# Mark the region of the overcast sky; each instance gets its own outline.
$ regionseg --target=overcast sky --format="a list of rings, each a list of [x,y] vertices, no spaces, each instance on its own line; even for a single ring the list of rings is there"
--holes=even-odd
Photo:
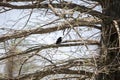
[[[33,10],[33,12],[29,21],[27,25],[27,27],[24,27],[29,17],[29,13],[30,14],[32,10],[13,10],[3,13],[0,14],[0,28],[4,28],[21,29],[29,29],[37,27],[49,22],[53,20],[58,19],[58,17],[54,17],[56,16],[50,14],[49,12],[46,17],[44,9],[41,9],[41,11],[39,10]],[[48,53],[54,54],[58,49],[58,54],[56,55],[51,56],[55,59],[58,59],[71,58],[69,57],[73,58],[88,57],[88,53],[90,58],[91,57],[95,55],[93,54],[99,53],[97,52],[96,51],[97,46],[91,46],[90,45],[89,50],[87,50],[85,49],[87,48],[79,46],[81,47],[77,48],[79,47],[66,47],[55,49],[52,51]],[[30,43],[34,42],[32,43],[47,44],[51,44],[55,43],[58,37],[62,36],[62,37],[64,36],[63,31],[57,31],[57,32],[45,34],[31,35],[30,37],[26,38]],[[93,39],[100,39],[100,33],[98,33],[99,31],[95,29],[90,29],[83,27],[82,27],[80,32],[81,36],[83,36],[87,38],[87,37],[91,35],[96,34],[95,36],[98,36]],[[74,35],[76,35],[76,33],[72,31],[68,34],[72,34],[71,38],[68,36],[66,36],[63,40],[75,39],[79,39],[79,37]],[[100,7],[96,7],[95,10],[101,11],[101,8]],[[2,30],[1,31],[0,29],[0,33],[3,34],[6,32]],[[79,50],[79,52],[75,52],[78,48]],[[44,51],[42,51],[42,53],[47,53]],[[76,3],[79,3],[78,0],[74,0],[78,2]],[[49,59],[49,56],[48,57]]]

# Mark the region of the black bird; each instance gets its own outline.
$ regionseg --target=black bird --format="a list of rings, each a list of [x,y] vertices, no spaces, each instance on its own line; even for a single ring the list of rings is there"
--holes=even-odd
[[[62,37],[59,37],[56,42],[56,44],[60,44],[62,41]]]

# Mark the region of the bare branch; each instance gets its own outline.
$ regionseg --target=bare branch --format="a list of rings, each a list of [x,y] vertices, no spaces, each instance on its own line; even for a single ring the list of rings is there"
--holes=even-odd
[[[17,54],[11,54],[0,58],[0,60],[4,60],[4,59],[8,58],[19,55],[26,54],[32,52],[40,50],[38,51],[40,51],[44,49],[53,48],[63,47],[76,46],[85,45],[83,44],[90,45],[99,45],[99,43],[97,42],[88,43],[90,42],[86,43],[88,42],[82,42],[80,43],[73,43],[67,44],[63,44],[55,45],[57,44],[46,45],[40,46],[42,45],[38,46],[32,47],[28,49]]]
[[[74,10],[84,13],[82,12],[87,12],[89,14],[97,17],[101,19],[109,19],[107,18],[112,19],[110,17],[106,16],[99,12],[91,9],[92,8],[86,8],[88,7],[78,5],[73,3],[63,3],[61,4],[53,4],[51,5],[55,8],[62,8],[62,9],[66,7],[68,8],[66,9],[76,9]],[[49,8],[48,4],[38,4],[40,3],[36,4],[22,5],[14,5],[7,3],[0,3],[0,7],[1,6],[14,9],[27,9],[40,8],[44,8],[48,9]]]
[[[32,78],[37,79],[35,80],[40,79],[41,79],[46,76],[48,75],[57,74],[77,74],[89,76],[89,77],[92,76],[93,73],[91,72],[87,72],[83,70],[70,70],[69,68],[63,67],[65,65],[61,65],[56,67],[50,67],[52,68],[48,67],[46,70],[42,71],[36,71],[35,73],[25,74],[17,77],[14,79],[25,80],[27,79],[30,78],[28,79]],[[69,65],[70,65],[70,64],[69,63]],[[67,66],[68,66],[68,65],[67,64]]]
[[[62,24],[49,28],[38,28],[29,30],[19,31],[15,31],[14,33],[1,35],[0,38],[0,42],[3,42],[7,40],[16,38],[20,38],[28,36],[32,34],[41,34],[48,33],[56,31],[63,30],[68,28],[72,28],[68,25],[68,22],[64,22]],[[84,26],[92,27],[96,24],[100,24],[102,22],[100,21],[88,18],[85,19],[71,20],[69,22],[71,24],[75,27]]]
[[[55,74],[78,74],[91,76],[93,73],[92,72],[88,72],[81,70],[74,70],[66,69],[62,68],[64,69],[60,69],[56,68],[58,69],[49,69],[45,71],[38,71],[34,73],[27,74],[19,77],[18,79],[21,80],[26,80],[28,78],[33,78],[38,79],[39,78],[40,79],[48,75]]]
[[[6,2],[26,2],[33,1],[37,1],[35,0],[5,0]],[[4,0],[1,0],[0,1],[0,2],[4,2]],[[41,1],[45,1],[43,0],[38,0]]]

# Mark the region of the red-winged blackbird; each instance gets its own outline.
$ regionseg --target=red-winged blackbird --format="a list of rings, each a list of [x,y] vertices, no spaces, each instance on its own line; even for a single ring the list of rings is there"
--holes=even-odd
[[[56,44],[60,44],[62,41],[62,37],[59,37],[56,42]]]

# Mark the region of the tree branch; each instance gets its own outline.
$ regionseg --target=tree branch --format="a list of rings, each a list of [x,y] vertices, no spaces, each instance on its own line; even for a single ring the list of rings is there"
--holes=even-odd
[[[27,50],[20,52],[16,54],[11,54],[0,58],[0,60],[3,60],[7,58],[13,57],[19,55],[25,54],[36,51],[40,51],[44,49],[52,48],[65,47],[75,46],[86,45],[84,44],[89,45],[99,45],[99,42],[95,42],[97,41],[93,42],[90,43],[88,42],[89,43],[85,42],[73,43],[66,44],[62,44],[56,45],[57,44],[45,45],[35,46],[27,49]],[[7,54],[7,53],[6,52],[6,54]]]
[[[35,73],[25,74],[17,77],[14,79],[25,80],[27,79],[30,78],[28,79],[32,78],[33,79],[34,78],[36,80],[41,79],[46,76],[56,74],[74,74],[72,75],[76,74],[85,75],[88,77],[91,77],[93,73],[92,72],[88,72],[87,70],[87,72],[83,70],[72,70],[68,68],[75,66],[77,66],[73,64],[79,64],[77,63],[82,64],[80,60],[80,63],[79,61],[75,62],[77,61],[73,61],[71,65],[71,62],[69,62],[66,64],[64,64],[64,63],[58,66],[49,66],[49,65],[45,67],[47,68],[43,69],[42,69],[39,71],[33,72]],[[69,66],[71,67],[68,67]]]
[[[30,2],[35,1],[37,0],[6,0],[6,2],[29,2],[32,1]],[[4,0],[0,0],[0,2],[4,2]],[[42,2],[42,1],[46,1],[44,0],[38,0]]]
[[[75,20],[69,20],[69,23],[68,25],[68,22],[65,22],[65,21],[62,23],[53,27],[49,28],[39,28],[28,30],[20,31],[16,31],[10,34],[5,34],[0,36],[0,42],[3,42],[7,40],[16,38],[20,38],[28,36],[32,34],[41,34],[48,33],[56,31],[63,30],[68,28],[72,28],[69,26],[69,24],[72,24],[73,27],[86,26],[90,27],[94,27],[95,24],[99,24],[102,22],[94,19],[88,18],[84,19],[78,19],[77,21]],[[98,27],[96,28],[100,28],[100,29],[102,28]]]
[[[55,8],[60,8],[65,9],[63,8],[67,7],[67,9],[76,9],[74,10],[84,13],[82,12],[87,12],[89,14],[97,17],[101,19],[109,19],[107,18],[112,19],[110,17],[106,16],[99,12],[91,9],[92,8],[86,8],[88,7],[78,5],[73,3],[67,3],[57,4],[53,3],[55,4],[52,3],[52,6]],[[1,6],[14,9],[27,9],[40,8],[44,8],[48,9],[49,8],[48,4],[40,4],[40,3],[25,5],[14,5],[7,3],[0,3],[0,7]]]
[[[34,73],[26,74],[22,76],[21,76],[17,79],[21,80],[25,80],[29,78],[30,79],[31,78],[35,78],[35,80],[40,79],[41,79],[46,76],[48,75],[57,74],[78,74],[83,75],[90,76],[94,73],[90,72],[88,72],[81,70],[74,70],[66,69],[62,68],[64,69],[60,69],[56,68],[58,69],[49,69],[45,71],[38,71]]]

